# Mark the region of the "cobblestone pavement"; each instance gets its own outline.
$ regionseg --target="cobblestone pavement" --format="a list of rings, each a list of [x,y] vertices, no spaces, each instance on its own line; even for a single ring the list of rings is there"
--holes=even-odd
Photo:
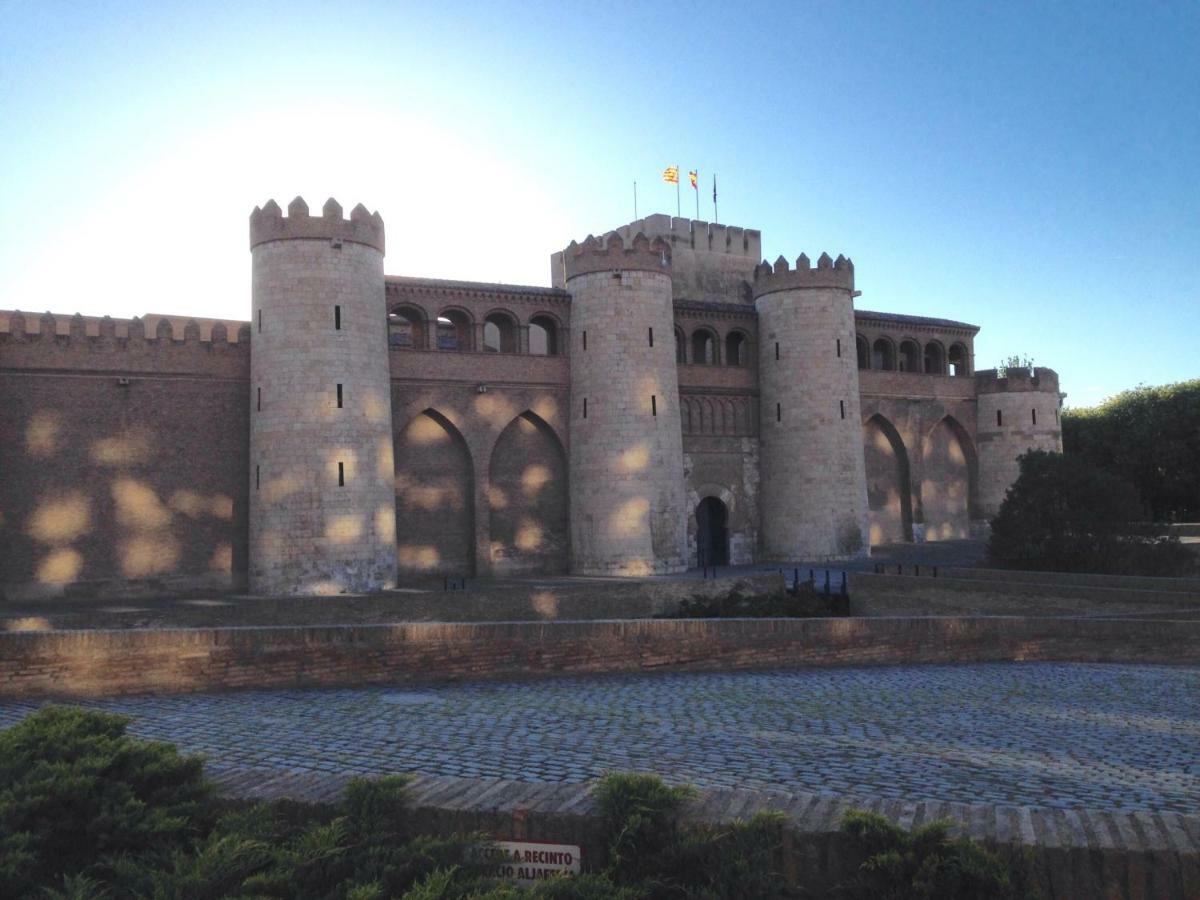
[[[188,751],[205,753],[211,769],[376,774],[400,772],[580,783],[611,769],[649,771],[702,786],[1068,808],[1164,810],[1200,814],[1200,667],[1028,663],[975,665],[810,669],[747,673],[676,673],[412,687],[265,691],[108,699],[84,705],[132,715],[134,734],[175,742]],[[10,725],[40,704],[29,701],[0,701],[0,726]]]

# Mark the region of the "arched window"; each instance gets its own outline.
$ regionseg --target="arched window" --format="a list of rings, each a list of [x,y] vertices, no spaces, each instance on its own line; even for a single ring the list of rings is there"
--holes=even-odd
[[[956,377],[963,377],[970,374],[969,370],[968,355],[965,347],[961,344],[956,343],[950,348],[949,355],[949,375]]]
[[[534,355],[557,355],[558,349],[557,323],[550,316],[536,316],[530,321],[529,330],[529,354]]]
[[[516,325],[510,317],[502,313],[492,313],[486,317],[483,332],[483,348],[485,352],[515,353],[517,348],[516,333]]]
[[[675,348],[676,364],[681,365],[686,363],[686,342],[683,331],[677,327],[674,329],[675,343]]]
[[[471,323],[467,314],[459,310],[446,310],[437,317],[437,350],[465,351],[472,349],[471,330]]]
[[[426,349],[425,327],[423,314],[415,307],[399,306],[392,309],[388,315],[388,342],[390,347],[417,349]]]
[[[717,361],[716,340],[715,335],[707,329],[699,328],[692,335],[691,348],[692,364],[714,365]]]
[[[889,339],[881,337],[874,341],[871,368],[879,370],[892,371],[896,368],[894,347]]]
[[[869,345],[866,339],[861,335],[856,335],[857,366],[861,370],[867,370],[870,366],[870,356]]]
[[[930,342],[925,346],[924,355],[924,370],[926,374],[935,374],[940,375],[945,373],[944,358],[944,354],[942,346],[936,342]]]
[[[747,353],[747,341],[745,336],[742,332],[733,331],[727,335],[725,343],[725,364],[731,366],[744,366],[748,364]]]
[[[920,359],[920,349],[914,340],[905,340],[901,342],[899,350],[899,371],[918,373],[921,371]]]

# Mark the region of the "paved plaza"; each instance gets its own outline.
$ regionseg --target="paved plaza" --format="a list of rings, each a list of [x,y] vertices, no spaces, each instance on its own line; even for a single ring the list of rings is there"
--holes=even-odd
[[[131,715],[136,735],[177,742],[186,751],[204,753],[213,772],[235,769],[375,775],[396,772],[503,778],[543,782],[582,782],[611,770],[648,771],[700,786],[1031,806],[1200,813],[1200,668],[1050,663],[814,669],[743,673],[680,673],[386,688],[283,690],[110,699],[83,705]],[[0,726],[7,726],[40,704],[34,701],[0,701]]]

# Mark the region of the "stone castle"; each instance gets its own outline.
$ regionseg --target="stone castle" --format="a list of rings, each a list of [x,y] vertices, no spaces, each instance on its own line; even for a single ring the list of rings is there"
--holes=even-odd
[[[844,256],[762,262],[759,231],[655,215],[552,254],[550,288],[384,275],[384,221],[359,204],[347,217],[332,198],[317,215],[298,197],[283,211],[273,200],[251,214],[252,306],[249,323],[153,314],[129,320],[0,312],[0,591],[10,598],[151,591],[244,591],[267,594],[326,594],[387,588],[410,576],[557,573],[632,575],[678,572],[690,566],[824,560],[866,554],[876,543],[964,538],[996,510],[1026,448],[1061,449],[1059,380],[1052,370],[974,371],[974,325],[948,320],[855,310],[854,264]]]

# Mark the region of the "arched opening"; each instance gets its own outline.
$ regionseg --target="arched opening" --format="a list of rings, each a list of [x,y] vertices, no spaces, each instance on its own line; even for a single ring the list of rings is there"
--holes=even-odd
[[[747,338],[742,332],[733,331],[727,335],[725,343],[725,364],[731,366],[745,366],[748,362],[746,355]]]
[[[514,320],[505,313],[492,313],[486,317],[483,330],[483,348],[485,352],[504,353],[515,353],[517,349],[517,330]]]
[[[437,338],[437,350],[464,351],[472,349],[471,330],[471,321],[468,315],[460,310],[448,310],[441,313],[436,320]]]
[[[950,348],[948,357],[949,365],[949,374],[954,377],[964,377],[970,374],[969,370],[968,355],[965,347],[961,344],[956,343]]]
[[[857,366],[861,370],[867,370],[870,366],[870,354],[869,345],[866,339],[861,335],[856,335]]]
[[[534,355],[547,355],[552,356],[558,354],[558,330],[556,321],[548,316],[536,316],[530,321],[529,330],[529,354]]]
[[[388,313],[388,342],[391,347],[411,349],[426,349],[425,318],[421,311],[412,306],[396,306]]]
[[[894,346],[889,339],[881,337],[874,341],[871,368],[884,371],[893,371],[896,367]]]
[[[568,482],[566,456],[557,436],[545,422],[531,412],[525,412],[513,420],[500,435],[491,455],[488,484],[490,555],[493,574],[533,573],[540,574],[558,574],[567,571],[568,549]]]
[[[929,541],[969,538],[970,519],[974,508],[977,478],[977,461],[970,438],[963,427],[952,417],[946,416],[927,434],[922,443],[923,475],[921,486],[921,501],[925,539]]]
[[[691,360],[692,364],[711,365],[716,364],[716,336],[707,329],[701,328],[693,332],[691,344]]]
[[[871,546],[912,540],[912,502],[909,459],[903,440],[891,422],[879,415],[875,415],[863,426],[863,433],[869,515],[869,534]]]
[[[677,364],[682,365],[686,363],[686,341],[682,330],[677,327],[674,329],[675,343],[675,355]]]
[[[920,357],[920,349],[916,342],[911,340],[905,340],[901,342],[899,349],[899,370],[904,372],[919,373],[921,370]]]
[[[697,535],[697,559],[700,565],[729,565],[728,507],[719,498],[710,496],[701,500],[696,509]]]
[[[939,375],[945,374],[945,362],[944,351],[941,344],[932,341],[925,345],[924,354],[924,373]]]
[[[474,480],[469,450],[458,428],[438,412],[428,409],[413,418],[394,440],[397,560],[399,571],[409,574],[471,575],[474,571]]]

